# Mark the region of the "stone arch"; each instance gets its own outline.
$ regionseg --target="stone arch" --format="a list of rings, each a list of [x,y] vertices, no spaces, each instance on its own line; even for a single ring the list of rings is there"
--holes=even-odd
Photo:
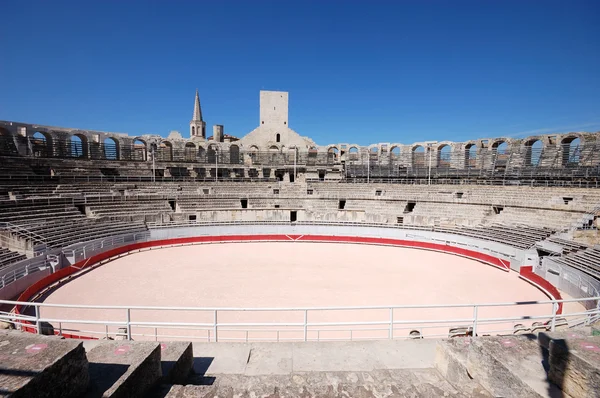
[[[477,162],[477,145],[473,143],[469,143],[465,145],[464,154],[464,164],[465,168],[476,168]]]
[[[401,155],[401,151],[400,146],[396,145],[395,145],[391,147],[390,152],[390,159],[393,160],[400,160]]]
[[[248,151],[248,154],[253,163],[256,163],[258,160],[259,148],[255,145],[251,145]]]
[[[195,126],[192,126],[191,129],[192,137],[195,136]]]
[[[452,149],[450,145],[448,144],[441,144],[437,149],[437,167],[443,167],[447,168],[451,166],[451,161]]]
[[[348,152],[348,160],[352,161],[356,161],[359,160],[359,148],[356,146],[350,146]]]
[[[207,149],[207,162],[210,163],[216,163],[219,150],[219,147],[215,144],[210,144]]]
[[[134,139],[132,144],[133,154],[133,160],[139,160],[143,161],[147,160],[147,142],[142,139],[138,137]]]
[[[539,138],[534,138],[525,142],[525,157],[524,161],[526,166],[540,166],[541,157],[543,150],[543,143]]]
[[[83,134],[78,133],[70,136],[68,141],[70,141],[68,147],[70,157],[81,158],[88,158],[88,142],[87,137]]]
[[[164,140],[166,141],[161,141],[157,149],[158,155],[158,159],[162,161],[172,161],[173,159],[173,147],[172,142]]]
[[[204,147],[200,145],[198,147],[197,157],[201,163],[206,161],[206,151]]]
[[[235,145],[231,145],[229,149],[229,153],[230,161],[231,164],[239,164],[240,162],[240,151],[239,146]]]
[[[328,162],[334,162],[338,161],[339,157],[339,151],[337,147],[336,146],[332,146],[328,148],[327,152],[327,156]]]
[[[192,142],[186,142],[184,148],[184,153],[185,161],[190,162],[191,162],[195,161],[196,155],[196,147],[194,143]]]
[[[498,154],[506,154],[506,153],[508,149],[508,144],[503,140],[498,140],[493,143],[491,147],[493,152],[497,153]]]
[[[421,145],[416,145],[411,149],[412,155],[412,167],[424,167],[425,165],[425,147]]]
[[[36,131],[31,137],[32,150],[35,157],[51,157],[53,154],[52,147],[53,149],[53,138],[51,134],[47,132]]]
[[[577,136],[568,136],[563,138],[561,142],[561,149],[562,151],[561,162],[563,166],[567,166],[572,165],[572,166],[579,165],[580,158],[583,146],[582,140]]]
[[[103,149],[104,159],[111,160],[119,160],[119,142],[115,139],[111,137],[106,137],[103,143]]]
[[[269,152],[277,152],[279,151],[279,147],[276,145],[271,145],[269,148]]]

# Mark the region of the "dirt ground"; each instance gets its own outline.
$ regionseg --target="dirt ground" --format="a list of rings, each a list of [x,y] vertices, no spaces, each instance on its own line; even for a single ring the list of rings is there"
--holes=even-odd
[[[304,339],[304,310],[241,311],[234,308],[271,309],[283,308],[430,305],[547,301],[547,296],[521,279],[513,272],[507,273],[482,263],[457,256],[425,250],[353,244],[290,242],[208,244],[160,249],[133,254],[107,263],[61,286],[44,298],[46,303],[112,306],[140,306],[228,308],[217,312],[219,341]],[[450,328],[470,325],[474,308],[447,308],[307,310],[307,339],[312,340],[389,338],[391,317],[394,321],[393,337],[407,337],[410,331],[417,330],[425,337],[446,337]],[[134,340],[169,340],[177,339],[214,340],[214,310],[130,309]],[[127,318],[127,309],[88,309],[44,307],[40,313],[58,329],[77,330],[98,337],[108,334],[113,336],[122,325],[84,324],[84,320],[124,323]],[[478,319],[544,315],[551,315],[551,304],[522,306],[480,307],[477,311]],[[478,323],[478,334],[511,333],[515,322],[529,327],[535,319],[490,324]],[[582,307],[577,304],[565,306],[565,312],[581,311]],[[165,322],[186,323],[175,328],[158,324]],[[147,322],[153,325],[135,325],[136,322]],[[366,322],[366,325],[352,325],[353,322]],[[61,322],[72,318],[81,322]],[[234,326],[229,323],[254,324]]]

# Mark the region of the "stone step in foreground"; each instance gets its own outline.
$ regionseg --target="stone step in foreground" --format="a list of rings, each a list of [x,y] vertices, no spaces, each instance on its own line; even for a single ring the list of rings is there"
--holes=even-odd
[[[295,373],[284,375],[266,375],[254,376],[225,374],[217,376],[212,385],[180,385],[164,386],[158,397],[172,398],[233,397],[237,396],[263,398],[298,397],[308,398],[317,397],[325,398],[330,397],[345,397],[362,398],[385,397],[428,397],[469,398],[486,398],[490,395],[474,395],[463,392],[455,388],[449,383],[434,369],[397,369],[395,370],[376,370],[365,372],[317,372]]]
[[[126,341],[113,341],[100,343],[86,354],[89,362],[90,386],[86,397],[143,397],[154,387],[158,384],[161,377],[161,348],[159,343]]]
[[[15,331],[4,331],[0,332],[0,396],[25,397],[79,397],[86,391],[89,379],[88,370],[88,364],[82,342],[74,340],[66,340],[51,336],[43,336]]]

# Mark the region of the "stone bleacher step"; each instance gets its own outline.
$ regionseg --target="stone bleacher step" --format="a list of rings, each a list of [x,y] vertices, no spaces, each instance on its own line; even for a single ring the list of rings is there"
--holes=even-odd
[[[466,395],[444,380],[435,369],[394,369],[392,370],[374,370],[366,372],[331,371],[325,372],[302,372],[287,374],[254,375],[226,374],[218,375],[210,385],[178,385],[164,386],[156,396],[161,398],[244,397],[269,398],[292,397],[411,397],[471,397],[484,398],[489,396]]]
[[[531,335],[479,337],[470,341],[467,359],[467,370],[470,376],[480,384],[494,396],[501,397],[521,397],[525,398],[554,397],[567,397],[555,384],[549,381],[546,368],[548,358],[547,351],[537,342],[537,336]]]
[[[184,384],[192,372],[194,358],[193,355],[193,347],[191,342],[165,342],[160,344],[161,348],[161,360],[162,376],[161,383],[166,384]]]
[[[0,395],[9,395],[13,397],[25,397],[29,398],[38,396],[51,397],[78,397],[85,393],[89,382],[88,367],[88,362],[82,342],[74,340],[66,340],[53,336],[46,336],[24,333],[17,331],[0,331]]]
[[[143,397],[158,383],[161,377],[161,348],[159,343],[150,342],[116,341],[98,344],[87,353],[89,363],[90,387],[86,397]]]

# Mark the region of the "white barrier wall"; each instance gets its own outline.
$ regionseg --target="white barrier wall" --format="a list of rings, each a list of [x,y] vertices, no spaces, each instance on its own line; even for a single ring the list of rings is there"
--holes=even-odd
[[[227,235],[250,235],[273,234],[303,235],[354,236],[399,239],[446,244],[461,247],[495,256],[510,261],[512,270],[519,271],[521,265],[527,265],[536,266],[540,262],[536,250],[526,251],[504,244],[477,239],[465,236],[422,230],[403,229],[395,227],[368,226],[354,225],[300,225],[290,224],[270,225],[266,224],[262,225],[196,225],[185,224],[184,226],[151,229],[151,240],[179,238],[185,237]]]

